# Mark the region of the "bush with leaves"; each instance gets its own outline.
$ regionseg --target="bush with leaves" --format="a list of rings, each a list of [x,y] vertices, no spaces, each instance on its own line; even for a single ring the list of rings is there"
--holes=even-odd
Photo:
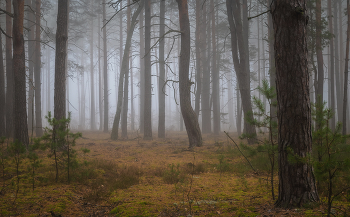
[[[51,112],[49,112],[46,118],[50,126],[45,128],[45,132],[43,136],[35,141],[36,144],[40,146],[44,150],[49,149],[49,157],[53,157],[54,159],[56,174],[55,180],[58,182],[59,176],[59,168],[64,168],[67,170],[67,174],[68,184],[70,181],[70,170],[75,168],[78,164],[76,151],[72,148],[76,145],[76,140],[82,136],[81,132],[76,133],[72,133],[69,128],[70,121],[71,121],[69,112],[68,118],[64,118],[57,120],[51,116]]]
[[[328,214],[329,217],[331,214],[331,208],[334,200],[347,192],[350,188],[349,182],[350,180],[350,161],[349,157],[350,151],[350,145],[345,143],[349,135],[344,136],[341,132],[342,126],[339,122],[333,132],[329,127],[329,120],[332,118],[333,114],[331,110],[325,107],[325,103],[319,103],[315,105],[314,104],[312,112],[316,125],[315,129],[313,131],[313,158],[315,173],[319,191],[325,191],[326,193]]]

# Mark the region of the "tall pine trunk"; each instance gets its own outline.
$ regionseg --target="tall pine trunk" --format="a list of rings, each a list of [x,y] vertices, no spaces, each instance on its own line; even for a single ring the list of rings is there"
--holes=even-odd
[[[106,134],[108,131],[108,113],[109,109],[108,92],[108,84],[107,61],[107,36],[106,29],[107,27],[105,26],[107,21],[106,20],[106,0],[103,0],[103,27],[103,50],[104,66],[103,71],[104,85],[104,126],[103,130]]]
[[[345,69],[344,74],[344,85],[343,108],[343,132],[342,130],[343,135],[346,135],[347,131],[347,110],[348,84],[348,70],[349,54],[349,50],[350,32],[350,1],[348,0],[347,1],[347,14],[348,22],[347,29],[346,48],[345,66],[344,69]]]
[[[2,33],[0,36],[0,137],[2,137],[6,135],[6,127],[5,122],[6,106],[5,79],[5,74],[3,62],[3,54],[2,37]],[[1,29],[1,24],[0,27]]]
[[[6,37],[6,82],[7,86],[6,91],[6,135],[8,138],[13,136],[14,131],[13,118],[14,112],[13,114],[14,104],[14,75],[12,69],[12,38],[8,37]],[[8,36],[12,36],[12,18],[8,15],[6,15],[6,33]],[[12,6],[11,7],[12,2],[11,0],[7,0],[6,3],[6,11],[11,12]]]
[[[91,38],[90,45],[90,80],[91,90],[90,88],[91,93],[90,116],[90,128],[91,130],[95,130],[96,129],[95,110],[95,94],[94,81],[95,83],[94,74],[94,59],[93,57],[94,53],[94,48],[93,50],[94,44],[94,25],[93,16],[90,17],[91,27],[91,35],[90,40]],[[91,0],[91,10],[94,10],[94,0]]]
[[[58,3],[57,26],[56,35],[56,45],[55,64],[55,68],[54,101],[54,116],[56,120],[60,120],[66,117],[66,69],[67,53],[68,31],[68,23],[69,15],[68,10],[69,0],[60,0]]]
[[[151,88],[152,90],[151,77],[151,52],[150,48],[151,38],[151,0],[145,0],[145,43],[144,70],[144,74],[145,86],[144,93],[145,97],[144,104],[144,139],[147,140],[151,140],[152,138],[152,95]]]
[[[279,188],[278,199],[275,204],[277,207],[299,207],[305,204],[319,201],[312,167],[309,162],[300,161],[296,163],[290,161],[290,157],[305,158],[306,161],[312,150],[311,119],[311,110],[309,90],[309,77],[307,51],[306,28],[308,20],[306,12],[306,0],[282,0],[280,1],[274,1],[271,6],[271,10],[273,22],[275,41],[274,47],[276,59],[276,84],[278,107],[278,149],[279,155],[278,159],[279,169]]]
[[[24,0],[14,0],[13,3],[13,64],[14,86],[14,140],[18,140],[20,142],[24,145],[28,146],[29,142],[28,133],[27,117],[26,92],[26,81],[25,74],[26,76],[25,65],[25,55],[24,42],[23,31],[24,9]]]
[[[165,138],[165,86],[164,88],[165,82],[165,59],[164,54],[165,40],[164,36],[165,30],[165,0],[160,0],[160,30],[159,34],[160,38],[159,45],[159,84],[158,88],[159,106],[159,112],[158,133],[158,138]]]
[[[35,46],[35,63],[34,67],[35,87],[35,108],[36,130],[36,135],[37,137],[41,137],[43,135],[42,122],[41,99],[41,36],[40,38],[41,30],[41,24],[40,20],[41,16],[41,0],[36,0],[36,32],[35,41],[36,39]]]

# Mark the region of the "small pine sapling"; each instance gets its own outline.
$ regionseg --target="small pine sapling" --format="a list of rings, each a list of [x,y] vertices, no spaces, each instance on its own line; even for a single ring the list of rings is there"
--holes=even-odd
[[[270,166],[270,176],[271,190],[272,198],[275,199],[274,188],[274,173],[276,161],[277,149],[277,140],[278,134],[277,127],[276,114],[271,114],[267,110],[265,105],[262,100],[255,96],[253,96],[253,103],[257,110],[253,112],[253,119],[248,119],[249,115],[246,116],[246,121],[251,124],[259,128],[268,128],[268,137],[258,141],[259,144],[256,149],[248,146],[244,146],[244,148],[250,150],[251,154],[255,154],[258,152],[263,152],[267,154],[269,160]],[[276,94],[274,87],[270,87],[268,82],[265,78],[262,82],[262,85],[257,88],[260,92],[266,99],[270,108],[277,106]],[[256,139],[248,136],[250,135],[242,134],[241,138]],[[260,130],[260,134],[265,135],[264,131]]]
[[[20,171],[20,164],[21,164],[24,157],[24,155],[26,152],[26,146],[22,143],[17,140],[16,140],[12,143],[10,143],[9,149],[9,153],[10,155],[13,159],[16,169],[17,188],[16,191],[15,198],[13,203],[15,202],[19,191]]]
[[[340,123],[338,123],[333,133],[329,126],[329,121],[333,115],[331,109],[325,108],[325,103],[320,103],[313,106],[313,117],[316,123],[316,129],[313,130],[313,150],[315,175],[320,189],[325,188],[327,193],[326,195],[327,201],[327,216],[331,216],[332,201],[345,192],[350,188],[348,181],[350,178],[350,158],[349,160],[350,146],[345,142],[350,135],[342,135],[342,127]]]
[[[50,126],[45,128],[45,132],[43,136],[35,142],[40,143],[41,148],[45,150],[48,149],[50,150],[49,156],[54,158],[56,174],[55,180],[58,182],[59,174],[59,165],[64,164],[66,169],[67,169],[67,173],[68,183],[70,182],[70,168],[77,165],[76,152],[72,147],[74,147],[76,143],[76,139],[80,138],[82,135],[80,132],[76,133],[72,133],[69,128],[70,118],[70,112],[68,118],[64,118],[57,120],[51,116],[51,112],[45,117],[48,121],[49,125]]]
[[[32,146],[31,144],[29,147],[29,151],[27,157],[29,160],[30,164],[28,165],[28,169],[30,173],[32,180],[32,189],[34,192],[35,186],[35,178],[36,172],[35,174],[36,169],[42,166],[42,160],[38,158],[40,157],[34,152],[39,148],[38,144],[39,144],[38,142],[34,142]],[[33,141],[37,140],[41,140],[33,138]]]

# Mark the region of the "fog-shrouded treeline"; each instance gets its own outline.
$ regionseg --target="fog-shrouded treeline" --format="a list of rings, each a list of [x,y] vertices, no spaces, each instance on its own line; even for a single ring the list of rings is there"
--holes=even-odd
[[[145,140],[155,137],[166,137],[169,132],[198,128],[204,134],[218,134],[223,131],[254,134],[263,129],[257,129],[245,120],[256,110],[252,100],[253,95],[262,100],[266,111],[276,114],[276,108],[270,109],[266,100],[258,89],[266,79],[271,86],[275,86],[274,32],[270,8],[271,0],[241,0],[231,7],[229,1],[221,0],[190,0],[186,1],[166,0],[69,0],[68,5],[68,34],[65,61],[65,114],[71,113],[70,128],[78,130],[98,130],[111,133],[112,139],[127,138],[130,132],[144,135]],[[61,1],[48,0],[0,1],[1,48],[0,57],[0,136],[12,137],[16,131],[15,122],[25,115],[28,135],[42,135],[44,127],[49,126],[45,117],[50,111],[54,116],[55,98],[55,77],[57,60],[58,26],[58,13]],[[333,130],[337,122],[344,122],[343,113],[349,114],[349,100],[344,101],[344,83],[347,13],[345,0],[309,0],[307,4],[308,22],[307,31],[309,83],[310,102],[316,102],[319,95],[335,113],[330,124]],[[20,54],[15,49],[15,45],[21,41],[16,38],[17,29],[24,34],[25,76],[16,71],[20,64],[13,63]],[[23,25],[16,26],[17,19],[21,18],[22,13]],[[346,115],[345,122],[349,125],[350,115]],[[189,25],[185,25],[187,8]],[[25,87],[20,87],[21,82],[25,82]],[[200,138],[193,143],[202,143]],[[25,114],[18,109],[25,108]],[[189,71],[186,75],[186,63]]]

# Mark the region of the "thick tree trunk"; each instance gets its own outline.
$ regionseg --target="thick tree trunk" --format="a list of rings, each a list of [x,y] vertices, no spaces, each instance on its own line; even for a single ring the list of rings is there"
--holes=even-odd
[[[42,122],[41,99],[41,36],[40,38],[41,30],[41,24],[40,20],[41,16],[41,0],[36,0],[36,25],[35,30],[36,28],[35,57],[34,75],[35,79],[35,108],[36,130],[36,135],[37,137],[41,137],[43,135]]]
[[[150,48],[151,36],[151,0],[145,0],[145,52],[144,63],[145,67],[144,71],[145,71],[144,75],[145,85],[144,93],[145,97],[144,104],[144,139],[147,140],[151,140],[152,138],[152,100],[151,102],[152,97],[151,88],[152,90],[151,77],[151,52]]]
[[[246,46],[246,42],[244,38],[245,33],[242,25],[240,4],[238,1],[234,2],[226,0],[227,11],[231,34],[232,56],[237,78],[238,82],[239,89],[241,94],[242,103],[245,119],[253,119],[253,114],[252,109],[250,87],[250,76],[249,63],[246,63],[249,59]],[[256,137],[256,130],[254,126],[250,124],[245,120],[244,123],[244,133],[252,137]],[[250,144],[255,142],[253,138],[248,140]]]
[[[104,66],[103,74],[104,80],[104,132],[107,133],[108,131],[108,113],[109,107],[108,109],[109,104],[108,95],[108,84],[107,61],[107,41],[106,24],[106,0],[103,0],[103,26],[104,24],[103,33],[103,40]]]
[[[91,35],[90,40],[91,38],[90,45],[90,80],[91,90],[90,88],[91,93],[90,116],[90,129],[94,131],[96,129],[95,110],[95,94],[94,81],[95,83],[94,74],[94,57],[93,59],[94,52],[94,48],[93,50],[94,44],[94,25],[93,16],[90,17],[91,27]],[[91,0],[91,8],[93,11],[94,7],[94,0]]]
[[[180,101],[181,111],[185,125],[189,140],[189,148],[192,148],[202,146],[202,138],[198,122],[198,119],[191,105],[190,92],[190,88],[192,83],[189,79],[189,73],[190,51],[190,27],[188,13],[188,9],[187,0],[177,0],[179,11],[179,16],[181,36],[181,49],[179,69],[179,81]]]
[[[27,117],[26,93],[25,62],[25,54],[23,32],[24,8],[24,0],[14,0],[13,3],[13,16],[13,62],[14,86],[14,99],[16,99],[14,102],[14,140],[18,140],[20,142],[24,145],[28,146],[29,142],[28,134]]]
[[[58,3],[57,26],[56,35],[56,43],[55,66],[55,73],[54,106],[54,116],[56,120],[60,120],[66,117],[66,69],[67,53],[68,31],[68,23],[69,15],[68,10],[69,0],[60,0]]]
[[[203,4],[203,28],[201,28],[201,36],[203,36],[202,41],[203,43],[204,41],[203,48],[204,48],[201,57],[203,60],[203,73],[202,96],[201,101],[202,121],[202,132],[205,134],[211,133],[211,118],[210,95],[210,49],[211,45],[209,36],[210,34],[210,26],[207,22],[207,5],[204,1]]]
[[[271,6],[271,10],[273,21],[275,41],[276,71],[276,81],[278,105],[278,118],[279,180],[279,195],[275,205],[279,207],[299,207],[304,204],[315,202],[319,200],[313,173],[313,169],[309,162],[291,162],[289,157],[303,158],[308,159],[312,149],[311,120],[311,110],[309,92],[309,79],[307,53],[306,26],[308,18],[306,14],[306,0],[294,0],[288,1],[284,0],[282,1],[274,1]]]
[[[210,5],[211,3],[211,20],[212,26],[211,24],[212,36],[212,75],[212,90],[213,110],[213,131],[215,135],[218,135],[220,131],[220,105],[219,84],[219,71],[217,68],[217,58],[216,37],[216,30],[215,15],[214,0],[211,0]]]
[[[13,117],[14,113],[13,114],[14,104],[14,75],[12,69],[12,38],[6,37],[6,88],[6,135],[9,139],[9,137],[13,137],[14,133]],[[8,15],[6,15],[6,33],[8,36],[12,36],[12,18]],[[12,5],[11,7],[12,2],[11,0],[7,0],[6,3],[6,11],[11,12],[11,11]]]
[[[159,84],[158,88],[159,106],[159,111],[158,132],[158,138],[165,138],[165,92],[164,94],[165,89],[163,89],[165,82],[165,60],[164,53],[165,41],[164,37],[165,29],[165,0],[160,0],[160,30],[159,34],[160,38],[159,45]]]
[[[348,14],[347,12],[348,22],[347,29],[346,48],[345,66],[344,69],[345,69],[344,74],[344,85],[343,108],[343,132],[342,130],[343,135],[346,135],[347,131],[347,108],[348,87],[348,70],[349,54],[349,50],[350,32],[350,1],[348,0],[347,1],[347,8]]]
[[[131,45],[131,41],[134,30],[137,23],[137,18],[144,4],[144,0],[142,0],[140,4],[138,9],[134,12],[131,23],[131,26],[127,34],[126,42],[125,45],[123,58],[120,73],[118,89],[118,96],[117,109],[113,124],[112,132],[111,135],[111,139],[113,140],[117,140],[119,136],[118,134],[120,118],[122,110],[123,94],[124,76],[128,74],[127,73],[129,69],[129,52]]]
[[[3,62],[3,55],[2,38],[2,34],[0,34],[0,137],[2,137],[6,135],[5,115],[6,113],[6,102],[5,83],[5,74]],[[1,29],[1,25],[0,27]]]

